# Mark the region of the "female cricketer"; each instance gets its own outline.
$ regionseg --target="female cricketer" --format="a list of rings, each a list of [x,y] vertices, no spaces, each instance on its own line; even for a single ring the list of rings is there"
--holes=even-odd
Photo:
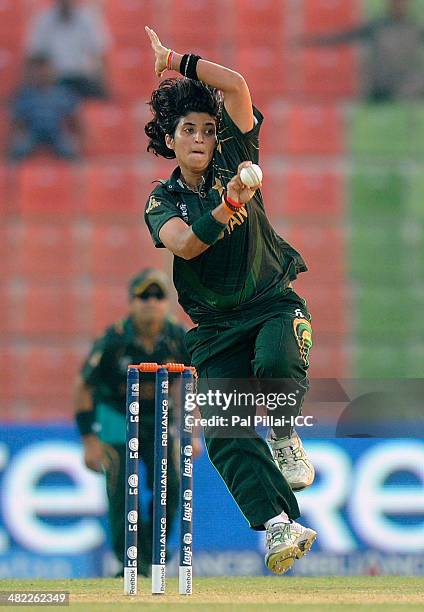
[[[289,381],[299,397],[297,411],[308,387],[307,373],[311,334],[310,318],[305,301],[293,291],[291,281],[307,269],[300,255],[274,231],[267,218],[260,189],[244,185],[240,177],[241,169],[258,162],[259,148],[258,136],[263,117],[253,106],[248,86],[240,74],[192,54],[182,55],[162,45],[155,31],[146,27],[155,58],[155,72],[159,77],[167,70],[179,71],[184,78],[165,79],[152,94],[150,102],[153,118],[144,128],[149,139],[148,150],[167,159],[176,159],[178,165],[168,180],[160,181],[149,197],[145,210],[145,221],[156,246],[166,248],[174,254],[173,277],[180,304],[197,326],[187,333],[186,344],[200,379],[269,379]],[[272,429],[267,442],[251,427],[248,435],[223,435],[221,428],[212,424],[205,428],[205,440],[210,459],[252,528],[267,531],[265,565],[276,574],[284,573],[309,550],[316,537],[316,532],[297,523],[299,508],[293,492],[312,484],[314,470],[295,431],[284,426]],[[204,418],[216,414],[216,406],[199,407]]]

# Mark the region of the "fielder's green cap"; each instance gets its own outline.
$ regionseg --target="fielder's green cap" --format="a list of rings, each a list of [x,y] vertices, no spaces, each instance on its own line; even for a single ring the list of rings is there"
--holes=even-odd
[[[139,296],[151,285],[156,284],[161,288],[166,295],[168,295],[170,290],[170,285],[168,277],[165,273],[160,270],[149,268],[144,270],[143,270],[132,278],[129,283],[128,289],[130,297]]]

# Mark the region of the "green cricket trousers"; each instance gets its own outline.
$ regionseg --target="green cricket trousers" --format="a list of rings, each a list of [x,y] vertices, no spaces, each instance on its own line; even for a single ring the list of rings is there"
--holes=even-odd
[[[288,381],[299,397],[295,410],[299,413],[303,397],[308,388],[307,370],[311,336],[310,318],[305,301],[290,289],[270,304],[243,312],[231,312],[231,319],[211,325],[202,323],[187,333],[186,342],[192,361],[198,372],[200,383],[222,384],[222,379],[267,379],[267,384],[274,379],[277,388],[277,379]],[[218,426],[211,425],[204,428],[205,443],[211,462],[223,479],[233,497],[252,528],[256,530],[263,530],[266,521],[284,511],[294,520],[299,516],[299,508],[292,490],[276,465],[266,441],[251,427],[246,437],[246,427],[238,437],[236,428],[231,430],[231,437],[223,437],[223,430]],[[216,406],[207,405],[200,408],[202,418],[208,418],[218,414]],[[275,431],[278,438],[291,432]],[[232,388],[229,380],[227,388]]]

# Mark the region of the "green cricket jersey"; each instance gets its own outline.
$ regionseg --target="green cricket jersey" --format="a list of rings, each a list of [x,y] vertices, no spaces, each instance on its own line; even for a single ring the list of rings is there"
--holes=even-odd
[[[173,276],[180,303],[195,323],[220,321],[228,317],[229,311],[239,311],[258,306],[284,292],[289,282],[307,268],[301,256],[274,231],[266,215],[261,193],[259,189],[250,202],[231,217],[221,238],[205,252],[190,260],[174,256]],[[255,127],[247,133],[242,133],[223,108],[218,134],[218,143],[206,178],[204,193],[198,194],[185,187],[180,178],[180,169],[176,168],[168,181],[163,181],[152,192],[145,209],[145,220],[156,247],[162,247],[159,236],[160,229],[170,218],[179,217],[190,225],[201,216],[219,205],[223,191],[229,181],[237,172],[238,165],[246,159],[258,164],[259,154],[259,133],[263,118],[262,114],[254,107]]]
[[[152,353],[147,352],[138,339],[132,320],[129,317],[109,327],[104,334],[96,339],[87,358],[82,366],[81,373],[84,382],[94,389],[94,405],[105,404],[124,414],[126,409],[126,379],[127,367],[130,363],[151,362],[162,363],[173,362],[189,364],[190,358],[186,350],[184,338],[186,331],[184,327],[167,318]],[[154,405],[154,374],[144,374],[140,392],[140,398],[143,403],[143,408],[153,415]]]

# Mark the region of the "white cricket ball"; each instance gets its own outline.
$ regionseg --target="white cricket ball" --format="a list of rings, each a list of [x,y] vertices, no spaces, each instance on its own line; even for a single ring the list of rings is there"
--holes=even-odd
[[[251,188],[257,187],[262,181],[263,173],[260,167],[255,164],[242,168],[240,174],[240,178],[243,184]]]

